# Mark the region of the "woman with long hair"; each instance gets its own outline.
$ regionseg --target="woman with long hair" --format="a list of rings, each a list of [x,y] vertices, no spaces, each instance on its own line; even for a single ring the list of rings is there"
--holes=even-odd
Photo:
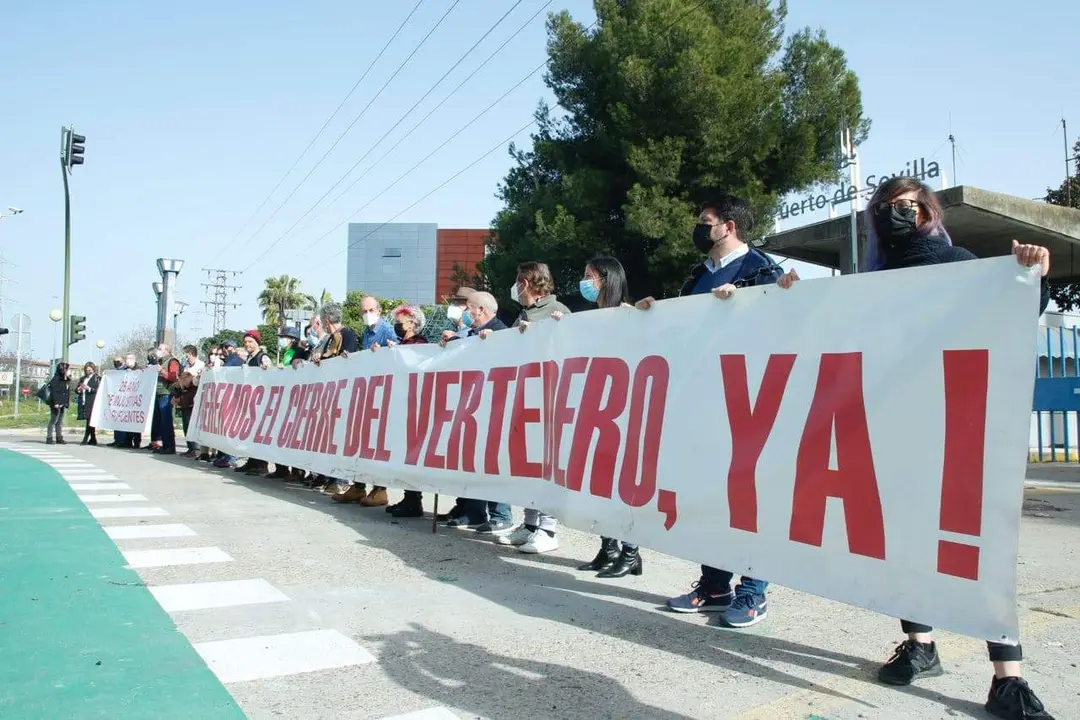
[[[879,185],[869,202],[867,212],[867,237],[861,267],[864,273],[977,259],[971,252],[954,246],[943,224],[943,209],[933,191],[915,177],[895,177]],[[995,671],[985,708],[994,716],[1011,720],[1052,719],[1039,699],[1021,676],[1022,647],[987,641],[989,656]],[[881,682],[904,687],[919,678],[941,676],[943,671],[930,626],[902,619],[901,628],[908,637],[896,649],[892,657],[879,669],[878,677]],[[1046,280],[1050,265],[1049,251],[1044,247],[1022,244],[1013,240],[1012,253],[1023,267],[1041,266],[1043,293],[1040,312],[1044,311],[1049,301]],[[792,271],[778,281],[779,287],[788,288],[799,277]]]
[[[46,444],[66,444],[63,435],[63,417],[70,404],[69,363],[62,362],[57,364],[55,373],[48,383],[48,392],[50,411],[49,422],[47,428]]]
[[[624,268],[616,258],[605,256],[596,256],[585,267],[584,277],[579,284],[580,293],[585,301],[595,304],[598,309],[613,308],[623,305],[631,308],[629,289]],[[600,578],[619,578],[628,574],[641,575],[643,571],[643,564],[637,544],[626,542],[621,543],[618,539],[601,537],[601,547],[592,561],[577,567],[581,571],[595,571]]]
[[[78,390],[81,400],[81,413],[85,422],[84,436],[81,442],[82,445],[97,445],[96,430],[91,424],[92,411],[101,379],[97,372],[96,365],[92,362],[87,362],[84,367],[84,374],[79,383]]]

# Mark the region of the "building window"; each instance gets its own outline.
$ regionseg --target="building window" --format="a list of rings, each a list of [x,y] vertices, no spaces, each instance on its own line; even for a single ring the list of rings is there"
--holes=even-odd
[[[384,248],[383,254],[383,258],[401,258],[402,254],[400,248]]]

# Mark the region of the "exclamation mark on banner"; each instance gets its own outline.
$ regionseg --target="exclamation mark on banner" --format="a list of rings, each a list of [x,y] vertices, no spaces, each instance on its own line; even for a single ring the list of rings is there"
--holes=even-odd
[[[937,572],[971,580],[978,580],[980,550],[977,543],[981,530],[989,354],[988,350],[943,351],[945,403],[945,437],[939,526],[942,531],[972,536],[973,544],[940,539],[938,545]]]

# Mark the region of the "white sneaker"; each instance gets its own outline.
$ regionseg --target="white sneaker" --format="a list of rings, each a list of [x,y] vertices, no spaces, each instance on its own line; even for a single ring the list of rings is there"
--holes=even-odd
[[[495,542],[500,545],[520,547],[528,543],[534,537],[535,533],[527,528],[523,524],[507,535],[495,536]]]
[[[536,531],[528,541],[519,547],[520,552],[531,554],[538,554],[555,550],[558,548],[558,538],[544,531]]]

